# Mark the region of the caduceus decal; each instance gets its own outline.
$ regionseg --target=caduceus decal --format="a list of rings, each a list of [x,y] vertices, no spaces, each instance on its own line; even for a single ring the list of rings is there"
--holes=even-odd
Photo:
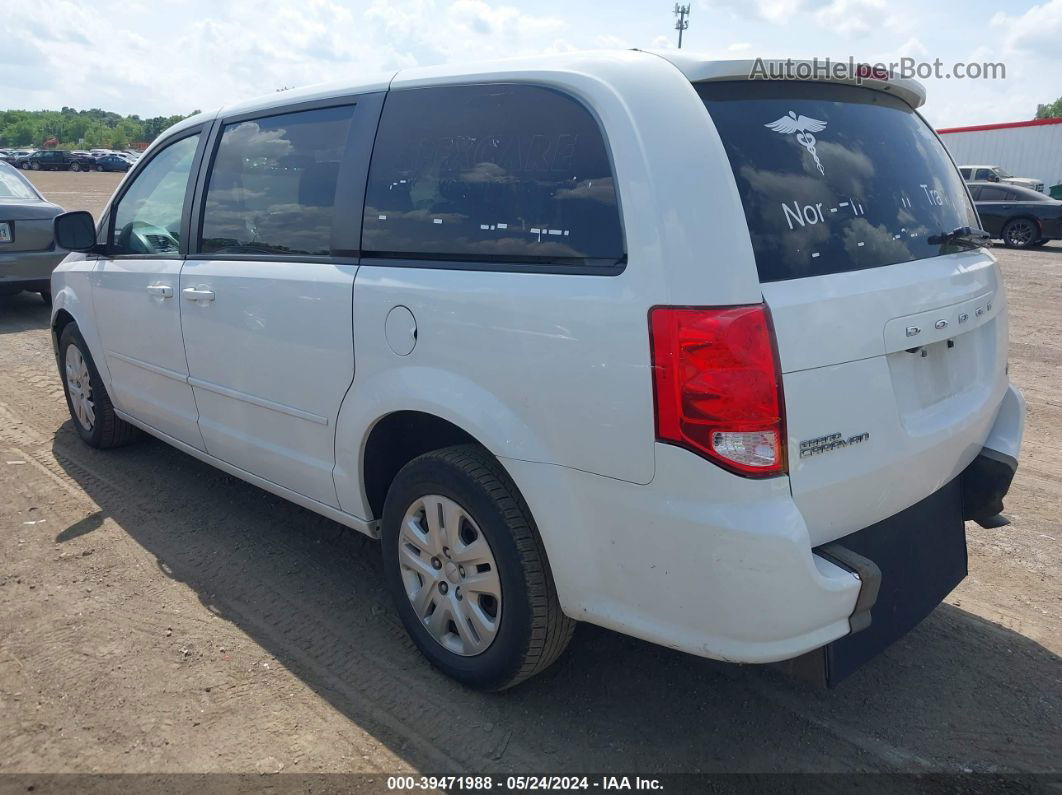
[[[796,140],[805,147],[813,159],[820,173],[824,175],[824,168],[816,151],[816,139],[813,134],[826,128],[826,122],[802,115],[791,110],[787,115],[764,125],[772,130],[781,134],[787,134],[797,133]]]

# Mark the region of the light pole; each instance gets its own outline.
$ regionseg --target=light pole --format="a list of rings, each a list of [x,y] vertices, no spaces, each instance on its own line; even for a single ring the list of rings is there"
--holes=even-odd
[[[683,32],[689,27],[689,22],[687,18],[690,13],[690,5],[681,5],[676,2],[673,14],[678,18],[675,24],[675,28],[678,32],[678,48],[682,48],[682,40]]]

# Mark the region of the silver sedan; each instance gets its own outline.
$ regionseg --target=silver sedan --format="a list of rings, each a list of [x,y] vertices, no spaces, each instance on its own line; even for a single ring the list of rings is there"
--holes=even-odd
[[[13,167],[0,161],[0,295],[10,295],[24,290],[38,292],[50,303],[50,278],[52,270],[63,259],[67,252],[56,247],[53,234],[53,218],[64,211],[61,207],[45,200],[33,185]]]

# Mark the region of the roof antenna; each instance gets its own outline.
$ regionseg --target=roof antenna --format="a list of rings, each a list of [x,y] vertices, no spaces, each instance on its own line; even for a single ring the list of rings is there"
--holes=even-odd
[[[687,18],[690,13],[690,5],[681,5],[676,3],[673,11],[674,15],[678,18],[675,24],[675,28],[678,32],[678,48],[681,49],[683,33],[689,26],[689,22]]]

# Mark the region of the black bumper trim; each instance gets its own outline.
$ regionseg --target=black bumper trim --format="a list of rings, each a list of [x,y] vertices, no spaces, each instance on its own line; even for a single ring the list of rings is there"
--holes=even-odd
[[[882,576],[880,568],[871,560],[836,542],[832,542],[814,550],[816,554],[835,564],[856,574],[862,583],[854,609],[849,619],[850,633],[856,633],[871,625],[871,609],[877,600]]]
[[[1017,462],[1013,457],[988,448],[982,448],[981,453],[969,464],[960,477],[962,485],[962,514],[964,520],[972,520],[984,526],[995,524],[992,520],[1004,510],[1003,499],[1008,492],[1017,467]]]

